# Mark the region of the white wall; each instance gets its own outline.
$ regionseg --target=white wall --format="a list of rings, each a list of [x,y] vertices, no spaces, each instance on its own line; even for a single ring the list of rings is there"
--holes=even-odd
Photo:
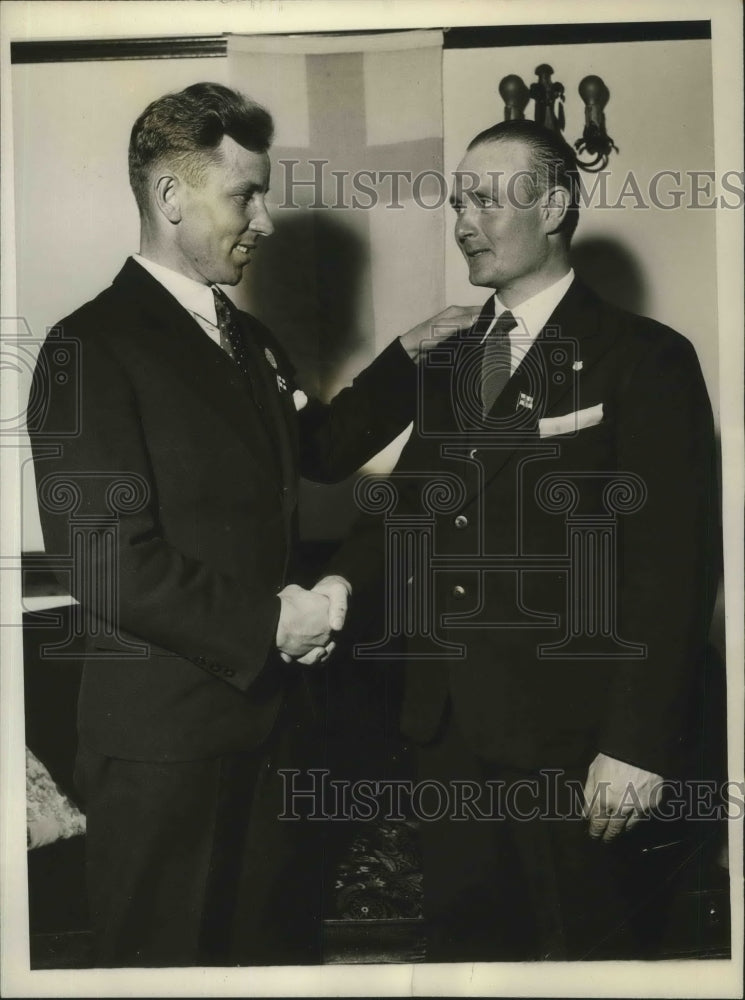
[[[103,289],[117,273],[126,256],[139,248],[138,216],[127,178],[127,151],[131,126],[147,104],[158,96],[202,80],[225,82],[227,61],[223,58],[162,59],[20,65],[13,67],[18,302],[35,335],[42,336],[45,328]]]
[[[534,68],[545,61],[555,69],[553,80],[565,84],[566,139],[572,143],[583,133],[584,105],[576,90],[581,79],[592,72],[602,77],[611,93],[606,110],[607,129],[621,151],[610,156],[608,189],[616,202],[625,175],[633,170],[644,193],[654,173],[666,169],[683,171],[714,170],[711,50],[709,40],[673,41],[451,50],[444,51],[444,124],[446,172],[454,171],[470,138],[503,117],[503,103],[497,89],[502,76],[518,73],[528,86],[536,80]],[[718,420],[718,339],[714,210],[608,209],[593,207],[583,211],[574,241],[577,270],[606,298],[672,326],[688,337],[696,347]],[[486,297],[484,290],[470,286],[464,261],[453,239],[451,218],[446,246],[446,289],[448,302],[481,303]],[[533,118],[533,102],[526,108],[526,117]],[[663,195],[673,182],[659,185]]]

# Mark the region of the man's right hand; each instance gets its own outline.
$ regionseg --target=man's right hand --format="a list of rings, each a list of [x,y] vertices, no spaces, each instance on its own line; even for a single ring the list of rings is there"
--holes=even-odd
[[[332,630],[329,621],[329,600],[326,595],[315,591],[308,591],[292,583],[279,592],[281,608],[276,637],[276,644],[284,659],[298,659],[317,647],[325,647],[330,639]]]

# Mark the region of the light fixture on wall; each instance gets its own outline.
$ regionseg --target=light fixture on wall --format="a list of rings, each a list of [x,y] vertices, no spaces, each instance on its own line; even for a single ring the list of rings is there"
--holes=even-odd
[[[525,109],[530,99],[534,101],[534,120],[561,135],[565,127],[563,103],[565,98],[564,84],[552,80],[553,68],[544,62],[535,69],[538,80],[528,87],[519,75],[513,74],[504,77],[499,83],[499,92],[504,102],[504,121],[525,119]],[[585,125],[582,136],[573,144],[577,152],[577,163],[585,171],[596,172],[606,167],[612,150],[619,151],[606,131],[604,109],[610,97],[609,91],[602,79],[595,75],[588,75],[580,82],[578,91],[585,105]],[[581,160],[579,154],[586,154],[593,159]],[[554,109],[558,101],[558,110]]]

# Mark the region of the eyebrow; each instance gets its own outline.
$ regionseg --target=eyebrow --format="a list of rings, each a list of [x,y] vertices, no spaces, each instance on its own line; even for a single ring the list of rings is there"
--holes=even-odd
[[[498,201],[496,193],[492,190],[485,190],[486,185],[480,185],[475,189],[470,189],[457,195],[454,191],[449,197],[449,204],[454,207],[456,205],[463,202],[464,197],[469,197],[473,200],[479,200],[488,199],[494,201]]]
[[[254,182],[239,183],[234,186],[234,193],[239,194],[252,194],[257,192],[262,193],[266,193],[269,189],[269,185],[264,186]]]

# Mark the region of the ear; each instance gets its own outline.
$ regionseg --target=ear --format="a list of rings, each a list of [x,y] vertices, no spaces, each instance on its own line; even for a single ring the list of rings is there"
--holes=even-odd
[[[549,189],[544,196],[543,208],[546,231],[549,235],[556,232],[565,218],[570,207],[570,192],[565,188],[558,185]]]
[[[153,181],[153,191],[155,203],[158,209],[165,218],[174,225],[180,223],[182,216],[182,182],[175,174],[157,174]]]

